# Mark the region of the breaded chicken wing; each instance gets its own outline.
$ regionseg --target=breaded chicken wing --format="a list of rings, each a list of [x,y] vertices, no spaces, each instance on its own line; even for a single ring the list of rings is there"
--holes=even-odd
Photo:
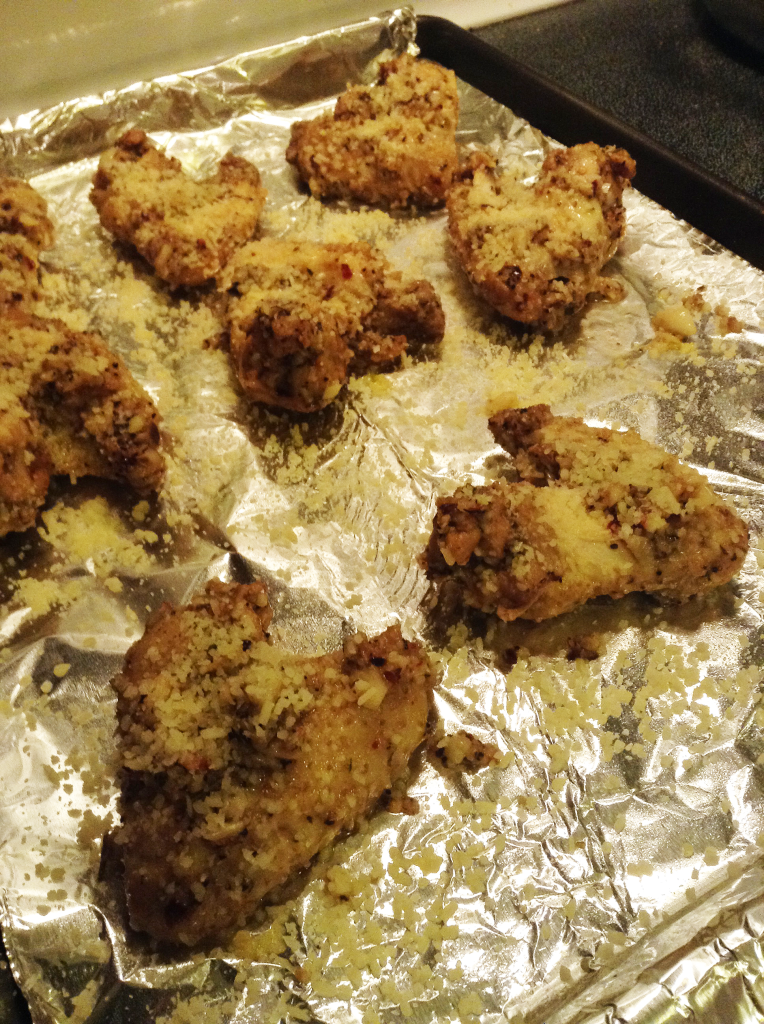
[[[46,249],[52,244],[54,237],[54,227],[47,215],[47,204],[41,195],[23,179],[0,177],[0,232],[4,234],[13,234],[25,236],[38,250]]]
[[[246,160],[229,153],[221,160],[217,174],[205,181],[196,182],[187,176],[176,158],[167,156],[150,142],[143,131],[134,129],[125,133],[112,148],[101,156],[90,197],[98,212],[102,224],[120,240],[132,244],[153,267],[158,275],[172,285],[199,285],[215,276],[238,248],[251,238],[265,203],[266,194],[256,168]]]
[[[164,459],[159,448],[159,413],[118,356],[112,354],[98,335],[71,331],[61,321],[39,318],[14,305],[5,308],[0,319],[0,536],[33,525],[37,509],[44,502],[51,474],[95,475],[127,482],[141,494],[158,490],[164,477]]]
[[[44,503],[50,481],[51,463],[44,445],[41,426],[27,411],[13,388],[7,387],[4,373],[0,379],[0,537],[14,531],[22,531],[34,524],[38,508]]]
[[[671,599],[683,599],[728,582],[742,566],[748,546],[748,528],[699,473],[631,431],[623,433],[587,426],[579,419],[553,416],[546,405],[498,413],[488,423],[498,442],[514,456],[520,482],[499,481],[480,487],[463,489],[450,497],[438,500],[434,527],[424,561],[444,603],[458,602],[510,621],[519,617],[538,621],[570,610],[596,596],[620,597],[633,591],[654,592]]]
[[[559,330],[570,315],[582,309],[589,297],[597,294],[610,299],[622,298],[623,290],[616,281],[599,275],[602,267],[613,255],[626,225],[621,196],[635,173],[635,163],[625,150],[588,143],[551,151],[545,159],[537,182],[529,186],[508,174],[500,174],[486,154],[477,154],[463,171],[462,181],[454,186],[448,197],[449,232],[462,266],[478,292],[502,315],[546,330]]]
[[[40,251],[51,246],[54,236],[54,227],[47,215],[47,203],[26,181],[14,178],[0,178],[0,303],[27,304],[37,297]]]
[[[263,584],[225,584],[215,579],[185,607],[162,606],[128,654],[123,671],[112,683],[118,695],[118,739],[122,768],[121,827],[114,840],[124,865],[129,914],[133,927],[161,941],[191,945],[220,938],[245,922],[267,894],[301,869],[342,831],[353,828],[406,770],[411,756],[424,737],[433,680],[428,659],[418,644],[405,641],[396,626],[369,641],[359,633],[339,652],[321,657],[302,657],[279,650],[266,642],[271,613]]]
[[[350,87],[338,100],[333,113],[293,125],[286,159],[294,165],[314,196],[325,198],[346,198],[398,207],[413,203],[423,206],[440,206],[444,201],[457,167],[455,132],[459,116],[455,74],[437,65],[405,54],[381,65],[377,85]]]
[[[254,400],[301,412],[315,411],[327,405],[337,395],[350,373],[390,368],[410,344],[441,341],[445,323],[439,299],[430,284],[424,281],[404,282],[400,273],[392,270],[381,254],[364,243],[330,244],[274,239],[266,239],[250,243],[233,258],[220,282],[231,294],[228,311],[231,355],[244,391]]]

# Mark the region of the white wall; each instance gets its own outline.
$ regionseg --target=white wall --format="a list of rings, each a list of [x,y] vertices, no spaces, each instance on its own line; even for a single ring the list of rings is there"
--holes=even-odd
[[[383,0],[0,0],[0,24],[3,30],[3,54],[0,75],[0,118],[57,102],[68,97],[97,92],[164,74],[203,66],[245,50],[254,49],[373,15],[396,3]],[[564,0],[416,0],[411,4],[418,13],[439,14],[467,27],[498,20]]]

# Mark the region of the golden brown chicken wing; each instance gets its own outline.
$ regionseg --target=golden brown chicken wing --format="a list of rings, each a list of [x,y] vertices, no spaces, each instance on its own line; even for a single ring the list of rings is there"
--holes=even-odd
[[[410,344],[439,341],[443,335],[445,322],[439,298],[426,281],[404,282],[400,273],[392,270],[382,255],[364,243],[327,244],[266,238],[249,244],[234,257],[222,277],[222,285],[231,292],[228,310],[231,352],[239,379],[247,395],[254,400],[301,412],[315,411],[327,405],[338,393],[350,373],[390,368]]]
[[[455,73],[431,62],[404,55],[381,65],[377,85],[350,87],[338,100],[333,113],[294,124],[286,158],[293,164],[314,195],[323,198],[348,198],[370,203],[384,203],[394,207],[414,203],[424,206],[442,205],[457,167],[455,132],[459,116]]]
[[[123,672],[112,682],[118,694],[118,739],[122,766],[121,827],[114,840],[124,865],[129,912],[133,927],[161,941],[190,945],[219,938],[244,922],[268,893],[302,868],[343,830],[353,828],[406,770],[411,756],[424,737],[433,678],[428,660],[418,644],[405,641],[396,626],[370,641],[359,633],[337,653],[319,657],[301,657],[273,647],[266,640],[271,614],[263,584],[225,584],[215,580],[182,609],[165,604],[149,623],[143,637],[129,650]]]
[[[546,405],[498,413],[488,422],[495,438],[514,456],[520,482],[501,480],[485,486],[463,489],[450,497],[438,500],[434,528],[425,556],[428,574],[438,587],[441,601],[474,607],[509,621],[519,617],[537,621],[560,614],[597,596],[619,597],[633,591],[653,592],[680,600],[726,583],[742,566],[748,543],[747,525],[718,497],[700,474],[634,433],[588,427],[579,419],[553,416]]]
[[[126,481],[141,494],[158,490],[164,475],[164,460],[159,447],[159,415],[150,398],[141,389],[119,357],[110,352],[99,335],[71,331],[61,321],[39,318],[14,305],[5,307],[0,322],[0,535],[33,525],[37,509],[44,502],[51,474],[94,475]]]
[[[14,388],[8,386],[4,372],[0,378],[0,538],[11,531],[22,531],[34,524],[37,511],[45,500],[51,476],[51,464],[45,448],[40,423],[27,412]]]
[[[37,297],[40,251],[51,246],[54,236],[54,227],[47,215],[47,205],[44,199],[26,182],[19,178],[0,178],[0,303],[26,304]]]
[[[266,198],[257,169],[246,160],[229,153],[221,161],[216,175],[202,182],[195,182],[187,176],[176,158],[167,156],[150,142],[144,132],[134,129],[125,133],[112,148],[102,155],[90,195],[103,225],[120,240],[132,244],[153,267],[158,275],[172,285],[199,285],[215,276],[238,248],[252,237]]]
[[[548,153],[536,183],[529,186],[508,174],[500,174],[486,154],[477,154],[464,169],[461,182],[454,186],[448,197],[449,232],[462,266],[479,293],[499,312],[515,320],[556,331],[595,294],[616,300],[624,294],[620,285],[599,272],[614,253],[626,225],[621,196],[635,172],[635,163],[625,150],[588,143]]]

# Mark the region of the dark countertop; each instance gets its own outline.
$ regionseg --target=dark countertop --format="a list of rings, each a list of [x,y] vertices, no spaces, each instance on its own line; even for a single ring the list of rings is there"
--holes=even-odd
[[[764,204],[764,56],[740,43],[714,24],[697,0],[574,0],[566,4],[474,30],[476,35],[514,59],[521,61],[577,96],[597,106]]]

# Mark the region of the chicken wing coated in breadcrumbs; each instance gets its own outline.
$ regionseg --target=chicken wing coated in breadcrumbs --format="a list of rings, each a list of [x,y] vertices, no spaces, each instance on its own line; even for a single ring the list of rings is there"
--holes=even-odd
[[[433,679],[428,659],[418,644],[405,641],[396,626],[370,640],[359,633],[337,653],[315,657],[298,656],[269,645],[266,633],[271,617],[264,584],[227,584],[214,580],[185,607],[162,606],[128,654],[123,671],[112,683],[118,695],[118,739],[122,768],[121,825],[114,844],[123,862],[131,926],[162,942],[191,945],[220,938],[243,923],[270,892],[304,867],[341,832],[357,825],[406,770],[412,754],[424,738]]]
[[[622,433],[587,426],[579,419],[553,416],[546,405],[498,413],[488,423],[498,442],[514,456],[520,482],[498,481],[485,486],[465,488],[450,497],[438,500],[434,528],[425,556],[428,572],[446,605],[457,601],[509,621],[519,617],[538,621],[566,612],[596,596],[619,597],[633,591],[655,592],[668,598],[683,599],[728,582],[743,565],[748,545],[748,527],[696,471],[631,431]]]
[[[404,55],[381,65],[377,85],[350,87],[338,100],[333,113],[294,124],[286,156],[316,197],[356,199],[368,203],[382,203],[395,207],[414,203],[425,207],[443,204],[457,167],[455,132],[459,116],[455,73],[431,62]]]
[[[47,203],[27,182],[20,179],[0,177],[0,303],[26,304],[35,299],[37,295],[40,251],[51,246],[54,236],[54,227],[47,215]]]
[[[510,318],[548,330],[558,330],[572,314],[582,309],[589,297],[597,294],[613,300],[621,298],[624,290],[616,281],[599,275],[605,263],[611,258],[626,227],[621,195],[635,173],[635,163],[625,150],[588,143],[551,151],[545,159],[537,183],[528,185],[509,174],[500,174],[486,154],[476,154],[463,171],[463,180],[454,186],[448,197],[449,233],[464,270],[478,291],[496,310]]]
[[[229,153],[221,160],[217,174],[199,183],[187,176],[176,158],[168,156],[154,146],[143,131],[133,129],[124,134],[113,147],[102,155],[90,195],[104,227],[122,241],[133,245],[154,268],[158,276],[174,286],[202,284],[216,275],[237,249],[252,237],[266,198],[257,169],[246,160]]]
[[[143,392],[119,357],[110,352],[99,335],[74,332],[59,321],[37,317],[14,305],[5,307],[0,322],[0,536],[33,526],[37,510],[44,501],[52,474],[95,475],[127,482],[141,494],[158,490],[164,477],[164,459],[159,448],[159,415],[150,398]]]
[[[441,341],[445,323],[440,302],[430,283],[419,280],[405,282],[399,272],[393,271],[381,254],[364,243],[330,244],[274,239],[252,242],[235,256],[223,274],[222,285],[231,292],[228,311],[231,354],[242,388],[251,399],[300,412],[312,412],[328,405],[339,392],[349,374],[390,368],[410,344]]]

